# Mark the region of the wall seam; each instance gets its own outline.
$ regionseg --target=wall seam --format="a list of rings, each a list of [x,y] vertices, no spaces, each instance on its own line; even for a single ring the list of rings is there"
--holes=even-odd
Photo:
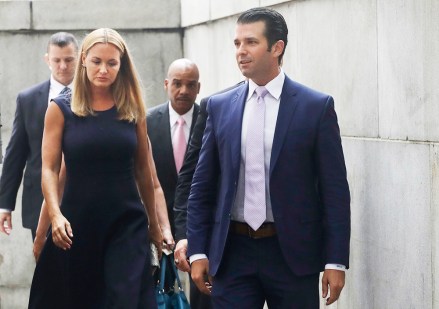
[[[33,14],[33,1],[31,1],[29,2],[30,18],[30,22],[29,29],[31,29],[31,31],[34,27]]]
[[[376,71],[377,77],[376,81],[377,91],[377,137],[380,138],[380,97],[379,76],[379,31],[378,27],[379,27],[378,5],[379,0],[376,0],[375,3],[376,30]]]
[[[430,147],[429,159],[430,175],[430,227],[431,225],[430,235],[432,235],[431,240],[430,246],[431,250],[430,257],[431,262],[430,266],[431,270],[431,283],[432,287],[431,294],[431,308],[434,308],[435,298],[435,277],[434,273],[435,267],[435,261],[434,256],[435,258],[434,247],[435,249],[434,242],[436,233],[435,232],[435,220],[434,201],[435,197],[434,190],[434,175],[435,165],[436,164],[435,159],[435,144],[431,142]]]

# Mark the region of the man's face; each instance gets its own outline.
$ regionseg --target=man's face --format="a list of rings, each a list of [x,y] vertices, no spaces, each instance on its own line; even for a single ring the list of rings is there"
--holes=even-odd
[[[265,23],[262,21],[246,24],[237,24],[234,42],[236,50],[236,58],[238,66],[244,76],[252,80],[260,85],[264,85],[278,74],[279,70],[278,60],[279,52],[279,47],[277,42],[270,50],[268,42],[264,34],[265,30]]]
[[[73,79],[76,65],[77,61],[77,51],[72,43],[68,45],[63,47],[55,45],[50,45],[48,52],[45,56],[45,60],[49,67],[55,80],[64,85],[67,85],[71,83]]]
[[[167,93],[169,99],[173,108],[178,114],[182,115],[188,112],[191,108],[195,102],[198,93],[200,89],[200,84],[198,81],[198,70],[191,66],[187,67],[182,67],[173,69],[169,72],[168,77],[164,82],[164,86]]]

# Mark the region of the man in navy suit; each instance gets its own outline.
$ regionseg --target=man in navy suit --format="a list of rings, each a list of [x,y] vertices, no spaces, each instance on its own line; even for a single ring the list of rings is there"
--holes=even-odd
[[[59,32],[52,35],[48,43],[45,60],[51,71],[51,76],[49,80],[33,86],[19,93],[16,102],[16,109],[11,138],[7,147],[3,163],[3,168],[0,183],[0,232],[9,235],[12,229],[12,217],[11,213],[15,208],[17,193],[23,177],[22,212],[22,219],[23,227],[31,229],[33,240],[35,236],[43,197],[41,187],[41,147],[45,113],[50,99],[56,97],[66,86],[71,88],[78,52],[78,42],[72,34],[64,32]]]
[[[284,19],[277,11],[265,8],[255,8],[245,12],[238,18],[234,43],[238,66],[248,82],[230,91],[211,97],[207,105],[208,118],[199,159],[192,183],[187,217],[188,254],[191,264],[191,275],[198,288],[205,293],[211,293],[214,308],[262,308],[266,300],[269,308],[319,308],[319,273],[324,270],[322,282],[322,295],[329,304],[337,300],[345,283],[345,269],[349,267],[350,218],[350,197],[338,124],[332,97],[318,92],[292,81],[280,68],[287,41],[288,28]]]

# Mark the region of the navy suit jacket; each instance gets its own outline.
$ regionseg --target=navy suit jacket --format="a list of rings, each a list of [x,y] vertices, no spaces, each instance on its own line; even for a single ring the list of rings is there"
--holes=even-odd
[[[23,177],[22,212],[22,222],[24,227],[36,230],[43,198],[41,186],[41,169],[42,165],[41,152],[42,137],[44,128],[44,119],[48,103],[48,99],[50,86],[50,81],[48,80],[19,93],[16,102],[16,109],[12,132],[10,140],[6,150],[0,182],[0,208],[14,210],[16,201],[17,193]],[[24,178],[23,171],[25,167]]]
[[[169,107],[168,102],[166,102],[148,110],[147,123],[147,128],[152,147],[152,152],[157,171],[157,175],[164,192],[170,222],[173,236],[175,232],[173,212],[174,198],[178,175],[176,169],[173,152],[172,140],[170,128],[169,113]],[[199,111],[199,105],[194,103],[194,107],[192,119],[191,132],[196,122]]]
[[[280,247],[287,263],[293,272],[298,275],[312,274],[321,271],[326,263],[349,265],[350,217],[350,197],[338,124],[332,97],[315,91],[297,83],[286,77],[281,96],[272,149],[269,173],[271,204]],[[215,275],[222,261],[231,219],[231,209],[236,196],[241,156],[241,130],[244,107],[248,92],[248,83],[227,92],[211,97],[208,104],[208,118],[199,160],[193,179],[188,205],[188,255],[203,253],[208,255],[210,275]]]
[[[210,96],[201,100],[197,120],[193,128],[190,140],[183,164],[178,176],[177,186],[175,191],[174,210],[175,240],[177,241],[187,238],[186,232],[187,230],[186,226],[187,214],[187,201],[189,196],[192,180],[198,160],[201,147],[203,134],[206,126],[207,116],[207,103]],[[242,81],[237,84],[216,93],[215,94],[223,93],[241,85],[244,81]]]

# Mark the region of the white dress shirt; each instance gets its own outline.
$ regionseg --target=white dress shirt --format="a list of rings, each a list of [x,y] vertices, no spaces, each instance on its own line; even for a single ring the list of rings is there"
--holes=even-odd
[[[264,99],[265,103],[264,144],[265,179],[266,203],[266,222],[274,222],[272,211],[269,184],[269,172],[271,155],[275,129],[279,108],[282,89],[285,78],[285,75],[282,71],[280,74],[264,86],[268,92]],[[243,114],[241,138],[241,156],[239,178],[236,196],[234,204],[232,208],[231,215],[232,220],[241,222],[245,222],[244,218],[245,170],[246,143],[247,129],[250,121],[247,106],[251,106],[257,98],[255,90],[259,86],[251,80],[249,80],[249,90]]]
[[[49,103],[52,99],[57,97],[60,93],[66,86],[60,83],[53,78],[53,75],[51,75],[50,82],[49,94],[48,99],[48,101]],[[69,87],[71,90],[73,84],[71,83],[66,87]]]

